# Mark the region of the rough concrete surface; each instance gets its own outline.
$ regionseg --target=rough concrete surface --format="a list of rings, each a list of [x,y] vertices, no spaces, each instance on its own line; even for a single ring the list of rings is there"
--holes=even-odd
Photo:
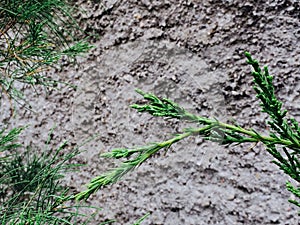
[[[276,92],[291,115],[300,121],[299,100],[300,10],[300,4],[297,0],[253,1],[229,0],[202,1],[190,0],[118,0],[101,2],[80,0],[76,4],[85,10],[76,16],[87,33],[95,35],[91,38],[95,47],[87,57],[79,59],[79,65],[74,68],[71,64],[56,70],[63,80],[78,85],[77,91],[67,87],[59,91],[39,91],[40,95],[28,91],[34,111],[21,109],[11,121],[12,125],[31,125],[24,133],[27,144],[41,145],[40,140],[46,140],[49,129],[57,124],[54,139],[58,142],[67,139],[71,147],[81,143],[96,134],[94,139],[83,146],[84,151],[76,160],[87,165],[78,173],[67,175],[67,184],[77,191],[83,190],[86,183],[112,166],[113,162],[99,158],[99,154],[117,147],[128,147],[166,139],[190,124],[143,115],[128,107],[141,99],[133,90],[139,88],[173,100],[192,112],[205,116],[215,117],[226,122],[234,121],[244,127],[265,131],[266,115],[261,112],[252,87],[251,69],[245,62],[244,51],[248,51],[264,65],[268,65],[270,71],[275,77]],[[191,137],[173,146],[166,154],[162,152],[131,173],[118,183],[100,191],[87,202],[104,209],[95,216],[94,225],[112,217],[118,220],[118,224],[129,224],[149,211],[152,215],[142,224],[169,225],[179,224],[192,225],[218,224],[222,225],[257,224],[298,224],[297,208],[286,201],[292,196],[284,187],[288,177],[269,161],[273,160],[261,144],[253,148],[249,145],[223,147],[203,140],[199,137]]]

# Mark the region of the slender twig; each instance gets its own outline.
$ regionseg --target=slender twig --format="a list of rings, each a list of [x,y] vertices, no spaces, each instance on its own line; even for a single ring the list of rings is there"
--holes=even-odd
[[[104,186],[112,184],[116,182],[126,174],[146,161],[159,151],[163,149],[167,149],[175,143],[180,141],[192,135],[199,135],[208,140],[216,142],[223,145],[246,143],[252,142],[256,143],[260,142],[264,144],[267,150],[274,158],[274,163],[294,180],[300,183],[300,160],[298,160],[300,152],[300,127],[297,121],[293,118],[289,120],[285,118],[287,111],[282,109],[282,104],[275,95],[274,87],[272,83],[274,77],[269,74],[267,66],[260,70],[258,61],[253,59],[250,54],[246,51],[247,63],[253,67],[254,89],[257,93],[257,97],[261,102],[262,111],[268,114],[270,118],[269,124],[273,131],[268,134],[261,134],[253,129],[246,129],[239,126],[225,123],[218,120],[196,115],[188,112],[177,104],[166,98],[161,98],[151,93],[146,93],[139,89],[135,90],[146,100],[146,104],[135,104],[131,106],[139,112],[148,113],[153,116],[158,117],[170,118],[197,124],[199,128],[186,128],[183,133],[177,134],[172,138],[165,141],[154,143],[140,147],[115,149],[101,155],[102,157],[119,159],[120,158],[127,159],[117,167],[93,179],[87,186],[87,190],[80,193],[74,197],[78,200],[87,199],[92,194]],[[299,189],[295,188],[288,183],[287,188],[299,198],[300,194]],[[297,201],[293,200],[291,202],[298,206],[300,205]],[[280,147],[282,151],[278,150]]]

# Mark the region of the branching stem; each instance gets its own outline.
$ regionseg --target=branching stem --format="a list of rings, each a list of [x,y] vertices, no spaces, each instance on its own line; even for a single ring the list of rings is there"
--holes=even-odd
[[[270,119],[268,122],[270,129],[269,135],[263,135],[252,129],[246,129],[239,126],[225,123],[218,120],[192,114],[169,99],[157,97],[156,95],[150,93],[146,93],[139,89],[135,90],[146,100],[146,104],[134,104],[131,107],[142,113],[148,113],[153,116],[176,119],[196,124],[201,127],[184,129],[182,133],[176,135],[168,140],[130,149],[115,149],[110,152],[102,154],[102,157],[111,158],[126,158],[126,161],[122,162],[119,166],[92,180],[88,185],[88,189],[74,196],[77,200],[86,199],[99,189],[107,185],[115,183],[126,174],[143,163],[161,149],[167,149],[175,143],[180,141],[192,135],[198,135],[203,137],[208,140],[224,145],[236,144],[254,142],[256,143],[261,142],[266,146],[266,150],[272,155],[275,160],[273,161],[276,165],[293,179],[298,182],[300,181],[300,160],[298,160],[300,152],[300,128],[299,124],[294,118],[288,119],[285,118],[287,111],[282,109],[282,104],[275,95],[274,87],[272,83],[274,77],[269,74],[267,66],[261,69],[258,62],[251,57],[250,53],[246,52],[247,61],[253,68],[252,75],[254,79],[254,89],[257,93],[257,97],[261,102],[262,111],[268,114]],[[293,193],[296,197],[300,197],[300,189],[294,187],[288,183],[286,188]],[[299,207],[300,205],[297,201],[290,201]]]

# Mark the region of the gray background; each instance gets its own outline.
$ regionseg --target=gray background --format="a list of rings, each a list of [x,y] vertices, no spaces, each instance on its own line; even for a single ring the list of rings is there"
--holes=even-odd
[[[29,128],[23,133],[24,143],[45,146],[39,140],[46,140],[49,131],[56,123],[57,127],[54,133],[55,144],[67,139],[71,148],[96,135],[93,140],[82,146],[84,152],[73,161],[88,164],[77,173],[67,175],[66,182],[74,192],[84,190],[84,185],[92,178],[114,165],[112,161],[99,158],[99,154],[118,147],[129,147],[167,139],[189,124],[139,114],[128,106],[141,99],[133,90],[139,88],[173,100],[192,112],[205,116],[213,116],[225,122],[235,121],[242,126],[248,128],[252,127],[263,132],[267,129],[265,125],[266,115],[260,112],[259,104],[252,89],[250,67],[246,64],[243,52],[247,50],[264,65],[268,65],[271,72],[275,77],[276,92],[290,114],[299,120],[299,65],[300,9],[298,1],[194,1],[170,0],[152,1],[148,0],[104,1],[100,4],[95,1],[81,0],[75,3],[84,10],[76,16],[85,31],[95,36],[91,39],[95,47],[87,57],[78,59],[78,66],[66,65],[53,72],[65,81],[78,85],[78,91],[65,87],[58,91],[39,90],[38,94],[26,87],[25,91],[33,107],[33,112],[21,107],[10,121],[8,112],[2,115],[2,120],[11,122],[11,126],[29,124]],[[250,145],[223,147],[203,140],[199,137],[190,137],[172,147],[166,154],[162,152],[115,185],[106,188],[93,195],[88,203],[104,208],[95,215],[94,225],[109,218],[115,218],[122,224],[128,224],[146,213],[151,211],[151,216],[143,224],[167,225],[182,224],[192,225],[221,224],[298,224],[297,209],[287,202],[291,194],[285,190],[285,183],[288,178],[271,163],[272,159],[260,144],[252,149]],[[2,109],[10,109],[8,103]]]

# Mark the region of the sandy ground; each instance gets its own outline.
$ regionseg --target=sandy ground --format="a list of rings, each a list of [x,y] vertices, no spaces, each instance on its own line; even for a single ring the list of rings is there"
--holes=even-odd
[[[268,65],[271,73],[275,76],[275,84],[278,95],[292,116],[300,121],[299,104],[299,68],[300,8],[297,0],[259,1],[221,0],[217,1],[167,0],[155,1],[149,0],[105,1],[101,4],[82,0],[76,3],[86,11],[77,16],[83,29],[93,35],[92,41],[95,47],[88,57],[79,59],[79,66],[67,65],[55,71],[66,81],[78,85],[77,91],[67,87],[61,90],[35,93],[30,90],[25,90],[32,101],[33,111],[21,109],[9,123],[13,125],[30,125],[24,134],[25,144],[41,145],[40,140],[46,140],[48,132],[56,123],[54,138],[57,143],[67,138],[70,147],[80,144],[95,135],[94,139],[83,146],[84,152],[75,161],[88,164],[78,173],[67,176],[67,182],[74,190],[81,191],[89,180],[112,166],[113,162],[99,158],[99,154],[117,147],[128,147],[166,139],[186,126],[190,125],[139,114],[128,106],[141,98],[133,90],[139,88],[173,100],[192,112],[205,116],[213,116],[225,122],[235,121],[243,127],[253,127],[263,132],[265,128],[266,115],[261,112],[251,85],[250,67],[245,63],[244,51],[248,51],[264,65]],[[285,189],[285,183],[288,178],[271,163],[272,159],[260,144],[252,149],[251,145],[223,147],[203,140],[199,137],[192,137],[173,146],[166,154],[162,152],[118,183],[100,191],[88,202],[104,209],[96,215],[94,225],[113,217],[121,224],[128,224],[146,213],[151,211],[151,216],[143,224],[167,225],[182,224],[189,225],[226,224],[298,224],[297,209],[286,201],[291,195]],[[8,121],[8,113],[1,119]]]

